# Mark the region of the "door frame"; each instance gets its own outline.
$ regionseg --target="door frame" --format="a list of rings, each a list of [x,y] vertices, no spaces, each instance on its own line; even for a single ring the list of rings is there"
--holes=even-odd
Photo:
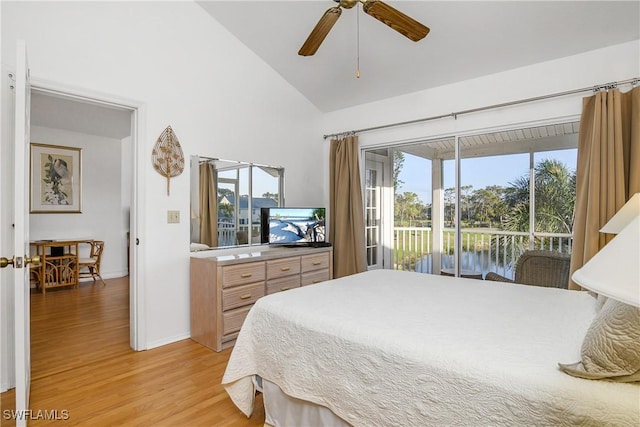
[[[147,163],[139,161],[142,157],[142,141],[145,141],[146,123],[146,104],[138,101],[117,96],[40,79],[31,75],[31,90],[39,93],[52,94],[68,100],[74,100],[127,110],[131,112],[131,152],[132,182],[131,203],[129,216],[130,222],[129,254],[130,258],[129,284],[130,298],[129,304],[130,320],[129,324],[130,338],[130,347],[134,350],[139,351],[146,350],[146,314],[145,307],[144,264],[139,261],[144,259],[144,246],[138,243],[144,241],[144,230],[141,226],[140,218],[144,218],[144,204],[141,196],[144,192],[144,176]]]

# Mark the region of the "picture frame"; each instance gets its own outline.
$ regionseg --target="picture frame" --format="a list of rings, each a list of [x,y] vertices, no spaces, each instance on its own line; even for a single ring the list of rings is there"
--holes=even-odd
[[[82,148],[60,146],[34,143],[30,143],[30,213],[81,213],[81,199],[82,195],[81,188],[81,170]]]

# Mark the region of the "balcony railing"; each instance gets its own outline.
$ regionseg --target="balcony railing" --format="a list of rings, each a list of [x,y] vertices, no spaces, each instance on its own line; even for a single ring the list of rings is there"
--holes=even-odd
[[[237,244],[236,231],[235,224],[224,222],[218,222],[218,246],[222,247],[225,246],[233,246]]]
[[[513,278],[513,268],[517,259],[522,252],[530,248],[530,234],[525,232],[512,232],[488,229],[461,229],[462,248],[460,261],[462,270],[480,272],[484,275],[490,271],[496,272],[504,276]],[[415,271],[429,273],[434,272],[432,229],[427,227],[395,227],[394,232],[394,269]],[[572,235],[557,233],[534,233],[531,248],[536,249],[543,249],[567,253],[571,253],[572,245]],[[455,235],[453,229],[445,229],[443,233],[443,246],[441,268],[454,268],[454,247]]]
[[[218,247],[232,246],[244,244],[247,244],[249,226],[245,224],[241,226],[240,224],[236,230],[235,224],[227,222],[218,222]],[[260,243],[260,224],[252,224],[252,243]]]

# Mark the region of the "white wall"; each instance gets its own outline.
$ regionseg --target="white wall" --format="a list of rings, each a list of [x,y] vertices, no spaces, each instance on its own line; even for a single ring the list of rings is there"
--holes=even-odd
[[[31,126],[31,142],[80,148],[82,159],[81,168],[82,214],[29,214],[30,239],[35,240],[42,239],[89,238],[105,241],[105,248],[101,263],[101,273],[104,278],[121,277],[127,275],[127,243],[126,234],[128,230],[122,219],[124,210],[128,212],[130,200],[124,200],[121,196],[122,188],[131,188],[132,183],[130,173],[124,175],[122,163],[123,142],[119,140],[44,127]],[[88,245],[83,245],[81,254],[87,253]]]
[[[434,116],[587,87],[640,76],[640,40],[635,41],[556,60],[550,61],[461,82],[326,114],[323,118],[323,133],[327,134],[376,126]],[[362,147],[471,132],[505,126],[550,120],[561,117],[575,117],[581,115],[582,97],[591,96],[591,92],[563,97],[482,112],[458,116],[457,121],[451,118],[363,133],[359,136]],[[628,86],[621,90],[629,90]]]
[[[32,79],[135,100],[141,104],[144,124],[139,142],[138,184],[143,193],[138,195],[141,214],[138,236],[140,240],[138,265],[145,301],[144,308],[146,336],[143,346],[153,347],[189,336],[189,221],[189,171],[171,180],[171,196],[166,196],[166,180],[154,171],[151,164],[151,150],[162,130],[169,124],[176,133],[186,157],[196,154],[282,166],[286,169],[285,196],[289,205],[317,205],[325,202],[324,176],[327,162],[319,125],[321,116],[317,109],[197,5],[190,2],[2,2],[2,63],[13,64],[16,39],[23,39],[27,42]],[[166,224],[167,210],[180,210],[181,224]]]

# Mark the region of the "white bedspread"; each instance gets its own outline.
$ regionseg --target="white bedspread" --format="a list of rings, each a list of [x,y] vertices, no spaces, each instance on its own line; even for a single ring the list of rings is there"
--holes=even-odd
[[[251,377],[258,375],[278,385],[288,395],[326,406],[343,419],[356,426],[412,426],[597,425],[640,426],[640,385],[577,379],[561,372],[556,363],[578,361],[583,337],[595,314],[595,299],[583,292],[384,270],[377,270],[260,298],[246,318],[222,380],[234,403],[247,415],[251,415],[255,391]]]

